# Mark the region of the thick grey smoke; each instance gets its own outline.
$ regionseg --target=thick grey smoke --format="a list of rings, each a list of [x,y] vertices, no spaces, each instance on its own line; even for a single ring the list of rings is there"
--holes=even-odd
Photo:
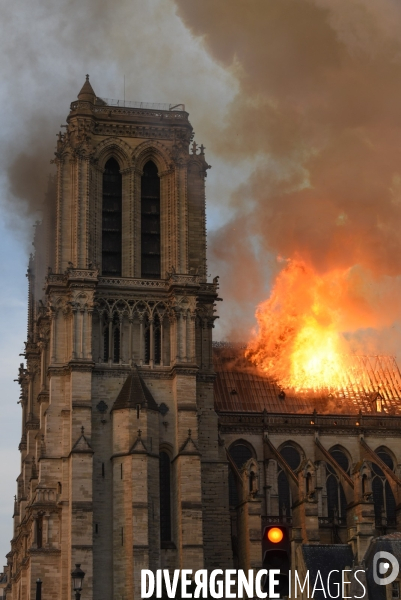
[[[302,257],[322,273],[334,268],[348,268],[358,264],[364,272],[364,286],[368,292],[382,283],[383,278],[397,278],[401,273],[401,67],[401,4],[395,0],[233,0],[204,0],[200,2],[176,0],[180,15],[195,36],[199,36],[213,57],[239,78],[240,90],[229,111],[225,131],[216,142],[218,151],[227,158],[254,157],[255,170],[232,199],[233,219],[212,237],[212,256],[222,269],[223,293],[235,294],[237,301],[232,313],[246,306],[251,296],[255,304],[265,296],[262,270],[272,253],[288,258]]]
[[[153,102],[185,102],[195,126],[201,123],[202,138],[197,140],[208,145],[214,119],[221,120],[226,104],[234,95],[236,79],[212,60],[200,43],[196,42],[175,13],[175,4],[169,0],[122,0],[117,3],[95,0],[80,2],[76,0],[23,0],[17,4],[0,0],[3,27],[0,42],[2,61],[0,68],[0,97],[2,105],[2,127],[0,131],[2,186],[2,199],[13,226],[26,232],[30,243],[32,221],[41,217],[48,176],[56,170],[51,165],[57,134],[69,111],[69,102],[74,101],[88,73],[95,91],[99,96],[123,99],[125,74],[126,99]],[[212,116],[209,101],[215,106]]]

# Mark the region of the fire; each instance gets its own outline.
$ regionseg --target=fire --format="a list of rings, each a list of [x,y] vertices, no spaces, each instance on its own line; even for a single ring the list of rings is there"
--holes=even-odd
[[[269,299],[259,305],[256,312],[258,329],[246,350],[246,357],[275,380],[283,387],[289,387],[298,390],[338,389],[343,385],[348,366],[349,345],[343,333],[347,313],[355,309],[355,303],[350,292],[350,270],[333,270],[321,276],[303,260],[291,260],[278,276]]]

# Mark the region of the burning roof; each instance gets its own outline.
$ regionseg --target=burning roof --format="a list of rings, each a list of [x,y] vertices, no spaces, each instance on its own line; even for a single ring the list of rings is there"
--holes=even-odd
[[[215,407],[218,412],[247,412],[292,413],[311,414],[315,410],[319,413],[335,413],[352,414],[361,412],[368,414],[397,415],[401,414],[401,375],[394,357],[388,356],[369,356],[351,355],[346,358],[347,369],[342,373],[340,386],[333,388],[325,388],[302,390],[281,387],[277,382],[255,366],[245,358],[245,345],[216,342],[214,346],[214,365],[217,376],[215,383]]]

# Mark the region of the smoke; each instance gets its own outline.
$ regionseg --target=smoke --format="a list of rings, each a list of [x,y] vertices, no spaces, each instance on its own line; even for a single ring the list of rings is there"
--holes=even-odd
[[[23,0],[16,4],[0,0],[3,27],[0,48],[3,59],[0,68],[0,98],[2,106],[2,123],[0,141],[3,151],[0,155],[2,217],[8,220],[13,228],[24,236],[29,248],[32,235],[32,222],[42,217],[48,177],[55,173],[55,166],[50,164],[56,144],[56,135],[68,115],[70,102],[76,99],[88,72],[95,93],[102,97],[123,99],[125,75],[125,95],[127,100],[175,103],[184,102],[191,113],[193,124],[202,123],[202,138],[197,140],[208,146],[212,127],[209,101],[214,105],[213,115],[221,120],[227,103],[231,101],[237,89],[236,78],[216,64],[200,43],[195,41],[175,12],[172,0],[122,0],[117,3],[95,0],[80,1],[72,0]]]
[[[238,318],[242,312],[242,327],[248,328],[250,297],[255,305],[265,297],[270,279],[281,267],[272,265],[271,256],[300,257],[323,275],[333,269],[347,269],[357,266],[360,280],[369,292],[371,311],[383,311],[383,305],[377,301],[382,286],[399,288],[397,279],[401,273],[401,61],[401,5],[395,0],[230,0],[204,0],[200,2],[176,0],[179,15],[195,36],[199,36],[213,58],[238,78],[240,89],[228,111],[224,130],[215,140],[216,150],[229,160],[254,159],[254,171],[231,199],[232,220],[212,236],[211,253],[221,275],[223,297],[235,295],[230,307],[233,330],[239,331]]]
[[[365,287],[372,290],[400,276],[401,152],[401,7],[396,0],[235,0],[157,0],[120,2],[63,0],[24,0],[17,6],[0,0],[4,28],[0,43],[2,55],[0,95],[3,111],[0,160],[3,212],[15,228],[32,235],[31,222],[41,217],[48,175],[55,172],[50,164],[58,130],[89,71],[97,95],[122,99],[124,74],[127,100],[184,102],[207,150],[207,159],[214,167],[208,175],[208,203],[211,216],[228,219],[223,227],[209,235],[210,273],[221,275],[223,330],[241,338],[253,320],[254,306],[266,297],[272,280],[282,267],[274,257],[300,257],[320,273],[357,266]],[[218,172],[228,174],[224,183]]]

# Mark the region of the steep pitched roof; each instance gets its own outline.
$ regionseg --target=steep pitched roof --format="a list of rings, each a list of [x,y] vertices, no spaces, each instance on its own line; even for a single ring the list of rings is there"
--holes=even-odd
[[[96,95],[89,81],[89,75],[86,75],[86,80],[78,95],[78,99],[81,100],[91,101],[94,102],[96,98]]]
[[[214,365],[216,376],[214,385],[215,399],[215,409],[219,412],[238,412],[261,413],[265,410],[271,413],[283,413],[312,414],[315,409],[319,414],[328,413],[335,414],[339,413],[356,414],[361,411],[365,414],[375,414],[375,399],[380,398],[383,402],[381,415],[401,415],[401,374],[393,357],[385,356],[349,356],[350,371],[358,374],[358,383],[353,385],[350,377],[347,385],[336,391],[323,390],[307,393],[296,392],[292,389],[282,390],[272,378],[263,374],[244,357],[244,348],[238,345],[215,344],[213,351]]]
[[[135,409],[139,403],[142,407],[157,411],[159,410],[158,406],[150,392],[141,378],[138,371],[137,367],[135,366],[122,387],[113,405],[112,410],[126,409],[127,408]]]
[[[324,586],[327,586],[328,576],[330,571],[335,570],[339,572],[333,572],[331,577],[332,585],[338,584],[341,585],[341,571],[351,567],[353,563],[353,555],[351,546],[348,544],[304,544],[302,547],[302,553],[306,568],[310,575],[311,589],[316,580],[319,570]],[[315,593],[313,597],[317,600],[322,600],[327,597],[325,592],[321,591],[321,587],[318,583]]]
[[[81,431],[81,435],[75,443],[71,451],[72,455],[74,453],[89,453],[93,454],[94,452],[88,440],[84,434],[84,428],[82,425]]]

